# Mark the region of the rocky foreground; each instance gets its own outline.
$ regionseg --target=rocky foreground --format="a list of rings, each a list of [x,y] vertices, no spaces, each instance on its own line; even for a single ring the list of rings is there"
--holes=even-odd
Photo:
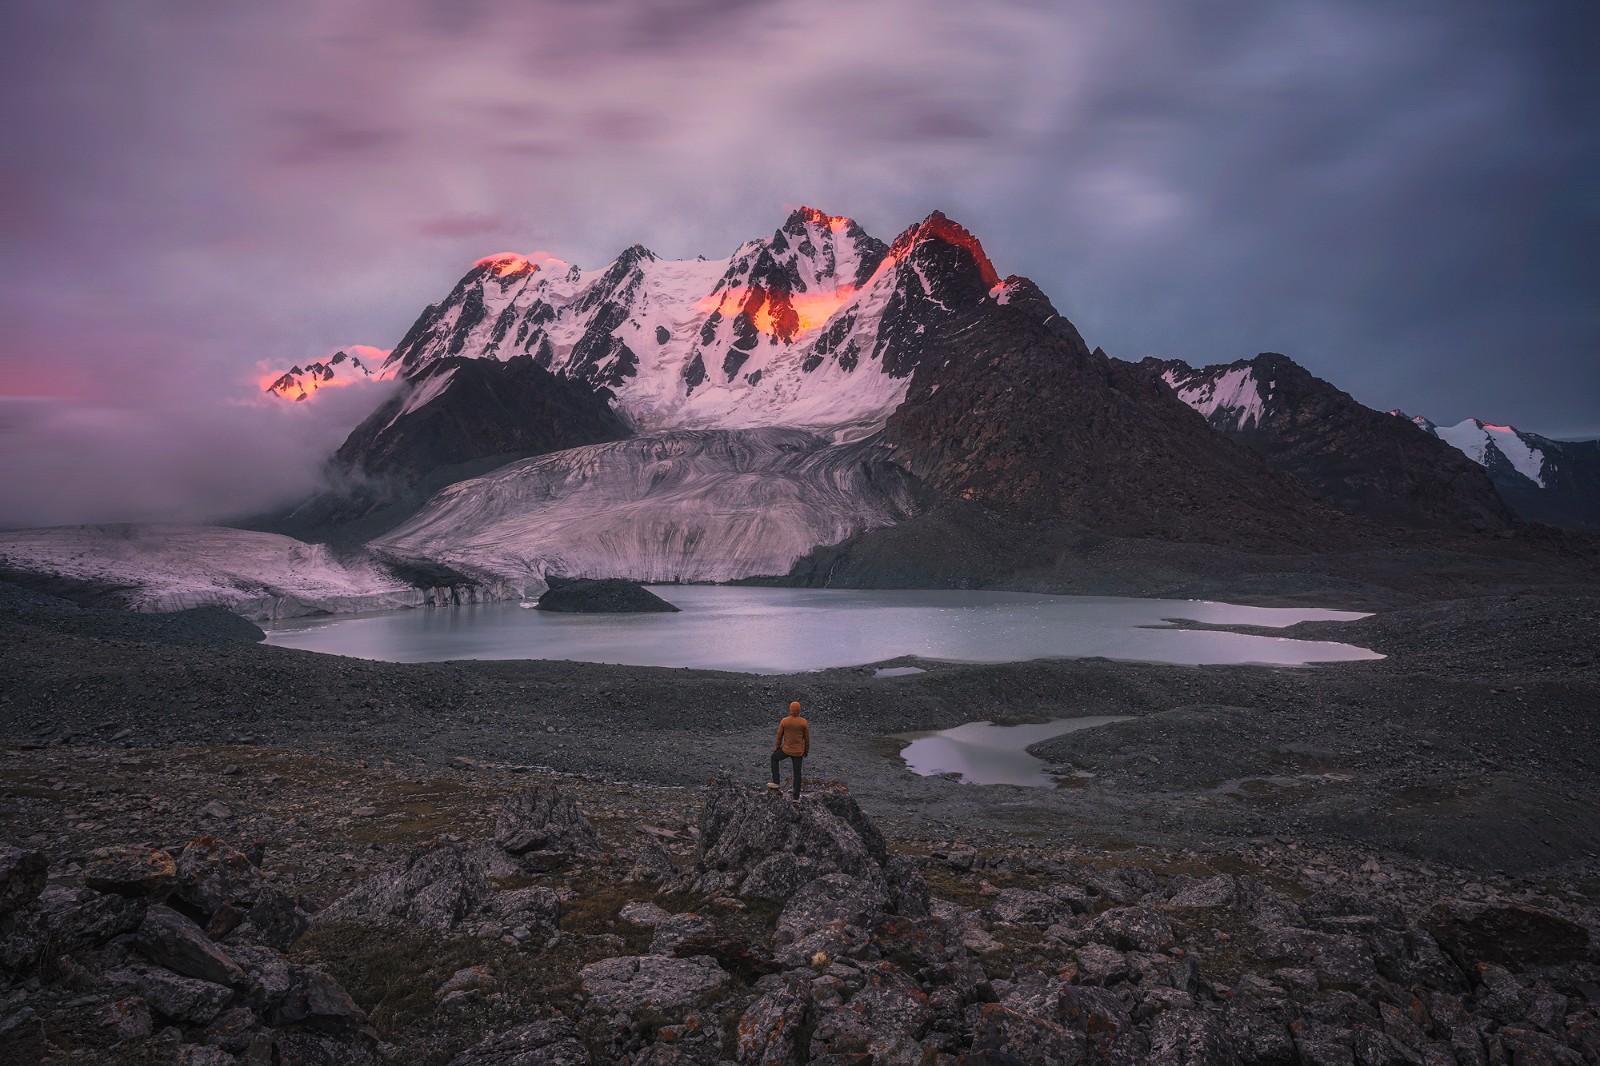
[[[0,1058],[7,1062],[414,1063],[466,1066],[602,1063],[900,1063],[1571,1064],[1600,1062],[1600,909],[1586,886],[1471,877],[1424,863],[1264,839],[1201,854],[1140,848],[978,847],[947,839],[885,838],[842,785],[823,782],[795,803],[719,776],[696,792],[459,766],[436,777],[263,749],[151,752],[58,748],[6,753],[0,771],[12,796],[0,861]]]

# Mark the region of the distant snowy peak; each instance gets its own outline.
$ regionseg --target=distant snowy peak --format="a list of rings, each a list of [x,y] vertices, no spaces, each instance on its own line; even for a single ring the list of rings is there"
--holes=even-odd
[[[1451,426],[1440,426],[1421,416],[1408,419],[1421,428],[1447,442],[1477,463],[1495,473],[1513,472],[1543,488],[1547,487],[1545,473],[1551,447],[1560,443],[1535,434],[1525,433],[1512,426],[1489,423],[1471,417]],[[1399,417],[1408,417],[1399,410],[1390,412]]]
[[[1366,406],[1279,353],[1262,353],[1248,360],[1196,368],[1180,361],[1148,359],[1141,366],[1168,386],[1177,398],[1203,416],[1214,430],[1234,438],[1277,469],[1298,479],[1321,499],[1346,512],[1410,526],[1503,529],[1513,520],[1485,473],[1442,442],[1414,432],[1400,420]]]
[[[389,354],[387,350],[365,345],[355,345],[337,351],[325,360],[296,365],[281,373],[267,374],[260,383],[264,392],[300,403],[322,388],[337,387],[389,379],[395,373],[384,364]]]
[[[1430,420],[1423,416],[1411,416],[1399,409],[1392,409],[1387,413],[1393,416],[1412,423],[1431,435],[1438,436],[1436,425]]]
[[[1271,365],[1258,358],[1224,365],[1195,368],[1179,360],[1161,361],[1161,378],[1183,402],[1204,416],[1216,428],[1239,432],[1259,428],[1265,418],[1274,393]]]
[[[666,260],[639,244],[626,250],[601,271],[586,271],[546,254],[501,253],[478,260],[441,302],[427,307],[382,365],[381,372],[414,379],[439,360],[455,357],[501,360],[526,355],[558,376],[611,391],[621,412],[640,430],[786,425],[828,431],[843,439],[874,429],[903,401],[929,332],[974,304],[1008,302],[1015,278],[1003,282],[975,236],[937,211],[885,245],[849,218],[802,206],[768,236],[743,243],[727,259]]]

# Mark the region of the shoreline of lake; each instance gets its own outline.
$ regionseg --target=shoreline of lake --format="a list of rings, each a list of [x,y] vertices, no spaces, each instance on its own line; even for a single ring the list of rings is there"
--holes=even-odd
[[[497,659],[551,660],[779,674],[861,666],[903,658],[963,664],[1094,658],[1126,662],[1290,666],[1379,659],[1380,652],[1332,640],[1305,640],[1282,635],[1282,629],[1305,622],[1351,622],[1370,616],[1365,613],[1301,607],[1264,608],[1211,601],[956,590],[830,590],[740,586],[660,586],[650,588],[682,610],[678,614],[553,616],[504,604],[376,613],[286,622],[263,627],[270,645],[391,662],[437,662]],[[1166,624],[1177,610],[1197,618],[1194,628]]]

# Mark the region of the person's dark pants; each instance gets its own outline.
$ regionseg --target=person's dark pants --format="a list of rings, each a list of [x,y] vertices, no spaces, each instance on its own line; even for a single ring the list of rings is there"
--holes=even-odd
[[[780,764],[782,759],[787,758],[792,761],[793,785],[793,797],[798,799],[801,792],[802,771],[801,770],[803,757],[785,755],[781,749],[774,749],[771,758],[771,780],[773,784],[780,784]]]

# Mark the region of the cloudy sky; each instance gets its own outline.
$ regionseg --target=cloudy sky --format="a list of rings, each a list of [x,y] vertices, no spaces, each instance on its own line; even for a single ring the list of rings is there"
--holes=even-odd
[[[9,0],[0,9],[0,110],[8,142],[0,160],[0,524],[206,516],[286,498],[310,485],[318,460],[377,397],[338,395],[293,410],[255,398],[258,375],[356,342],[386,347],[481,254],[542,249],[591,267],[637,240],[668,256],[721,255],[803,203],[854,216],[883,239],[937,207],[977,231],[1001,270],[1033,276],[1091,341],[1124,358],[1156,354],[1205,363],[1282,350],[1373,406],[1399,406],[1445,421],[1476,415],[1556,435],[1600,434],[1600,31],[1591,0],[1388,2],[1357,0],[1130,0],[1121,3],[906,0],[576,0],[539,3],[397,0],[220,5],[207,0]]]

